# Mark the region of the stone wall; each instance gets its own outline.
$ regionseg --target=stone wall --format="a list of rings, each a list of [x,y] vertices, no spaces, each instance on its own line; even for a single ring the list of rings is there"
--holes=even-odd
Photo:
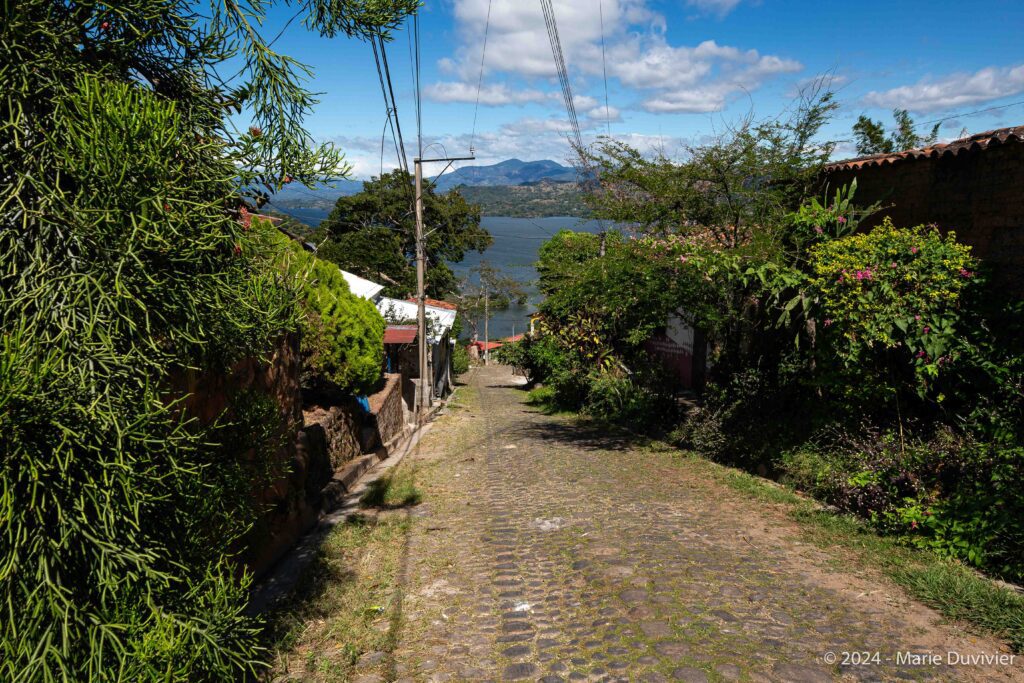
[[[354,402],[337,405],[323,406],[319,405],[307,406],[303,412],[305,419],[305,431],[319,431],[323,436],[327,455],[332,469],[337,469],[361,454],[364,449],[360,437],[362,427],[361,410]]]
[[[406,418],[405,413],[406,409],[403,404],[402,375],[398,373],[387,374],[384,389],[369,397],[370,409],[375,418],[377,440],[380,445],[388,447],[405,433]]]
[[[238,362],[228,372],[199,374],[193,371],[182,372],[171,379],[171,396],[185,396],[183,409],[206,425],[221,416],[240,392],[255,392],[272,398],[277,405],[280,423],[281,444],[272,457],[279,476],[264,489],[252,493],[267,511],[249,534],[246,547],[240,549],[240,560],[258,576],[262,575],[316,522],[328,501],[323,492],[335,476],[363,454],[379,446],[391,446],[403,436],[406,422],[402,394],[402,375],[389,374],[381,391],[369,397],[372,420],[354,400],[332,405],[304,405],[299,381],[302,367],[297,337],[287,336],[279,340],[268,359],[248,358]],[[254,458],[252,451],[238,454],[240,458]]]
[[[887,207],[866,223],[866,228],[877,224],[888,215],[899,228],[935,223],[944,231],[955,231],[958,240],[972,246],[974,254],[992,266],[996,282],[1019,295],[1024,294],[1024,157],[1024,144],[1010,143],[931,158],[903,159],[890,164],[828,170],[825,177],[831,188],[857,180],[858,186],[854,201],[861,206],[881,201]]]

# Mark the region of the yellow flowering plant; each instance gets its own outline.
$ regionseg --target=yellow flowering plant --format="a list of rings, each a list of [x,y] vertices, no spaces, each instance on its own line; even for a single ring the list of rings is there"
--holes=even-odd
[[[886,217],[882,224],[869,232],[850,235],[816,244],[810,251],[810,286],[818,297],[822,325],[831,347],[846,366],[864,366],[873,363],[881,356],[900,365],[908,363],[913,367],[919,393],[924,397],[934,377],[957,360],[961,300],[966,289],[979,280],[969,246],[957,242],[953,231],[943,235],[933,225],[899,229]]]

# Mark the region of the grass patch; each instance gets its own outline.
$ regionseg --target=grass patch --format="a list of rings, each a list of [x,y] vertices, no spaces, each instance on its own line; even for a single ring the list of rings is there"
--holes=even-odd
[[[267,648],[272,654],[271,666],[262,679],[269,681],[284,677],[325,683],[350,680],[359,657],[366,652],[390,653],[394,649],[399,616],[400,592],[398,582],[409,521],[397,516],[386,516],[374,522],[357,516],[332,530],[319,550],[317,558],[306,570],[289,600],[270,614],[266,631]],[[386,677],[394,663],[386,655],[374,669]]]
[[[691,453],[681,456],[709,477],[748,497],[785,507],[787,514],[800,524],[806,540],[840,555],[843,566],[855,565],[877,570],[903,587],[914,597],[950,619],[963,621],[1009,642],[1015,652],[1024,652],[1024,596],[1002,586],[954,560],[944,558],[932,552],[903,545],[895,538],[880,535],[861,521],[849,515],[830,512],[819,504],[786,487],[740,470],[715,463]]]
[[[525,403],[540,410],[544,415],[578,415],[577,411],[563,407],[557,402],[554,387],[540,385],[528,391]]]
[[[390,473],[369,484],[361,499],[362,505],[370,507],[392,509],[415,505],[421,502],[422,496],[415,483],[415,471],[411,468],[400,465]]]

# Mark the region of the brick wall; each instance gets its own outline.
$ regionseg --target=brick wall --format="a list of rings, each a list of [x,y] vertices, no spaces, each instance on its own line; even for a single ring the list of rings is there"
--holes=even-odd
[[[834,170],[825,173],[831,188],[857,180],[856,204],[865,205],[877,201],[883,202],[887,207],[868,222],[867,227],[880,223],[884,216],[889,216],[898,227],[935,223],[944,231],[955,231],[958,240],[972,246],[974,254],[992,267],[995,281],[1019,295],[1024,294],[1024,144],[1012,143],[937,158],[903,159],[887,165]]]

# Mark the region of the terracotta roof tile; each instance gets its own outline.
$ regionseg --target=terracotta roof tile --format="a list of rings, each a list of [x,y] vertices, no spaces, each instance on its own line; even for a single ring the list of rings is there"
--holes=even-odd
[[[883,166],[908,161],[947,156],[956,156],[963,153],[974,152],[1009,143],[1024,143],[1024,126],[1015,126],[976,134],[947,143],[936,144],[922,148],[893,153],[871,155],[832,163],[825,166],[825,172],[868,167]]]
[[[455,304],[440,300],[429,298],[425,298],[425,304],[427,305],[449,310],[457,310],[457,305]],[[413,303],[417,303],[417,299],[413,296],[406,300]]]

